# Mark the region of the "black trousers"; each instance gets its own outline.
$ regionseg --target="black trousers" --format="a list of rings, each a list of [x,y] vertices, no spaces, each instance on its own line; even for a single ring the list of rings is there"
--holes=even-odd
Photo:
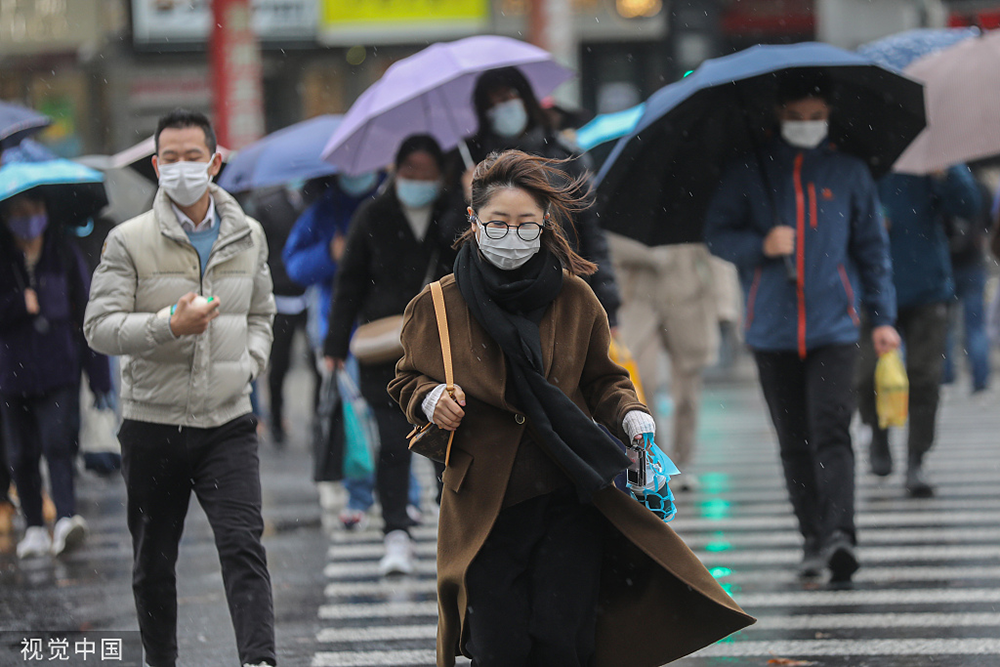
[[[911,463],[919,464],[926,453],[932,448],[936,434],[936,420],[944,362],[948,323],[948,310],[945,302],[916,307],[899,309],[896,325],[906,348],[905,360],[909,386],[909,411],[908,454]],[[878,358],[871,341],[870,328],[866,326],[862,335],[860,359],[857,372],[857,384],[859,412],[863,422],[874,429],[878,428],[874,382],[874,373]]]
[[[359,366],[359,389],[371,408],[378,426],[380,441],[380,448],[376,474],[376,488],[382,508],[385,534],[397,530],[408,530],[413,524],[406,511],[409,491],[411,456],[406,437],[412,429],[400,407],[387,393],[388,382],[395,376],[395,363],[384,364]]]
[[[119,435],[122,447],[122,472],[126,483],[128,523],[134,545],[133,588],[141,636],[148,663],[153,667],[172,667],[177,659],[177,598],[175,565],[191,492],[195,493],[212,526],[241,663],[275,662],[274,620],[271,585],[261,538],[263,528],[256,420],[248,414],[215,428],[201,429],[124,420]]]
[[[291,365],[291,354],[296,330],[305,330],[308,317],[307,311],[293,315],[279,314],[275,315],[273,327],[274,340],[272,344],[269,362],[268,380],[270,399],[270,423],[272,432],[280,436],[284,436],[283,415],[284,400],[283,391],[284,381]]]
[[[804,360],[795,352],[755,352],[761,386],[776,430],[787,488],[807,549],[821,549],[838,530],[855,540],[854,508],[854,456],[849,428],[854,406],[853,377],[857,352],[857,344],[827,346],[811,350]]]
[[[11,471],[8,462],[6,439],[4,435],[3,418],[3,411],[0,407],[0,502],[10,502],[9,491],[11,483]]]
[[[467,620],[469,632],[468,649],[474,667],[587,667],[593,658],[603,547],[603,518],[593,506],[581,505],[571,491],[562,491],[531,499],[501,510],[494,526],[480,551],[468,569],[466,580],[468,592]]]
[[[57,519],[75,515],[74,465],[80,421],[79,386],[70,385],[54,389],[41,396],[25,396],[5,395],[0,398],[0,407],[10,469],[28,526],[43,526],[42,499],[43,488],[39,461],[44,454],[48,466],[51,497],[56,508]],[[1,497],[6,497],[10,478],[0,475],[0,484],[7,480]]]

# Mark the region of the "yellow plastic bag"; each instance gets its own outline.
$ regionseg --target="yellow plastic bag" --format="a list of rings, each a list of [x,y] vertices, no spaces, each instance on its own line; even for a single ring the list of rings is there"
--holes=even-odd
[[[909,387],[905,368],[898,352],[894,350],[880,356],[875,371],[876,408],[879,420],[879,428],[884,429],[890,426],[904,426],[908,416],[908,409]]]
[[[612,361],[613,361],[627,370],[635,388],[639,401],[645,404],[646,402],[636,362],[628,349],[623,343],[612,337],[609,350],[609,355]]]

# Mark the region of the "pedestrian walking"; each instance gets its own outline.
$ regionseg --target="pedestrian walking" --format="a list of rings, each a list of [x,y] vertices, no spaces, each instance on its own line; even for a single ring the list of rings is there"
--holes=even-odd
[[[111,388],[108,358],[92,353],[83,339],[83,321],[90,285],[89,272],[80,251],[65,237],[59,219],[49,220],[49,204],[37,188],[0,202],[0,301],[0,411],[10,468],[27,528],[16,549],[19,558],[61,553],[80,544],[87,531],[86,521],[76,511],[74,469],[80,423],[80,392],[81,370],[86,370],[91,390],[98,400],[107,401]],[[50,494],[56,510],[56,520],[50,537],[43,512],[43,486],[39,463],[44,455],[48,469]],[[1,496],[6,502],[10,479],[0,474]]]
[[[444,180],[444,157],[436,141],[425,135],[415,135],[402,142],[395,160],[395,172],[389,186],[359,208],[351,224],[337,273],[325,349],[329,370],[342,366],[348,354],[354,326],[401,316],[408,302],[428,283],[447,273],[454,257],[454,235],[441,225],[442,216],[455,197],[441,186]],[[409,528],[415,523],[407,511],[411,458],[405,438],[411,427],[385,392],[401,351],[390,353],[390,359],[372,361],[359,357],[359,388],[377,420],[381,445],[376,470],[376,484],[384,519],[385,553],[378,568],[383,575],[413,572],[414,564]]]
[[[889,239],[898,312],[898,328],[905,344],[907,373],[909,381],[909,420],[905,490],[911,497],[933,496],[934,489],[927,477],[923,460],[934,444],[948,322],[948,306],[954,295],[954,283],[945,225],[947,216],[973,217],[979,213],[981,202],[978,187],[968,167],[961,165],[930,176],[891,173],[880,180],[878,189],[885,213]],[[857,377],[860,414],[863,422],[872,428],[869,456],[872,473],[881,476],[889,475],[893,469],[888,430],[879,428],[875,396],[874,377],[878,351],[863,343]]]
[[[639,375],[651,394],[662,384],[661,359],[665,352],[670,360],[669,386],[673,404],[671,458],[682,474],[671,487],[690,491],[697,487],[697,477],[687,470],[694,456],[704,370],[717,359],[720,340],[717,295],[715,290],[711,256],[704,244],[681,244],[651,248],[621,235],[609,235],[617,275],[623,299],[619,332],[638,363]],[[656,414],[658,423],[665,423],[670,415]]]
[[[232,197],[210,182],[222,165],[212,127],[203,114],[177,109],[158,119],[154,164],[160,183],[151,211],[119,225],[109,235],[95,277],[85,325],[87,339],[96,350],[123,356],[121,402],[123,421],[119,435],[126,488],[128,524],[133,543],[133,589],[146,662],[151,667],[173,667],[177,660],[177,598],[175,565],[191,492],[196,495],[213,529],[241,664],[275,666],[274,621],[271,587],[261,535],[263,530],[257,432],[249,398],[250,384],[266,367],[272,340],[272,321],[275,311],[265,235],[259,223],[246,216]]]
[[[955,289],[955,297],[951,304],[942,383],[949,384],[954,382],[958,373],[959,358],[967,355],[972,384],[972,394],[980,394],[988,389],[991,369],[989,337],[986,326],[985,288],[988,275],[986,261],[987,236],[991,227],[989,210],[992,196],[987,187],[977,180],[980,193],[981,208],[978,214],[971,219],[958,216],[947,217],[946,225]],[[963,346],[956,350],[961,329]]]
[[[288,428],[284,410],[284,387],[286,377],[291,365],[291,354],[296,332],[305,333],[308,316],[305,288],[291,278],[285,267],[282,255],[283,249],[297,219],[302,211],[302,202],[298,191],[279,186],[253,192],[250,198],[251,212],[266,230],[268,249],[268,264],[272,279],[276,310],[273,328],[274,336],[268,367],[269,409],[269,424],[270,438],[276,447],[281,448],[285,446]]]
[[[514,150],[488,156],[474,171],[469,219],[452,275],[441,280],[454,367],[455,395],[448,397],[435,308],[426,288],[407,308],[402,340],[405,352],[389,390],[413,424],[433,423],[455,433],[444,481],[438,537],[438,666],[451,666],[457,654],[469,655],[476,666],[664,664],[752,622],[722,590],[688,549],[660,519],[612,484],[628,463],[619,445],[594,419],[625,441],[652,435],[656,425],[636,394],[626,371],[609,360],[610,332],[606,313],[581,277],[598,268],[572,250],[565,233],[571,211],[584,204],[574,195],[578,182],[560,188],[558,170],[542,158]]]
[[[763,391],[777,433],[786,484],[804,542],[800,574],[814,578],[828,566],[835,581],[849,580],[858,567],[854,513],[854,458],[849,427],[855,403],[852,383],[859,336],[859,305],[864,304],[873,327],[871,337],[879,354],[896,348],[900,341],[894,328],[895,302],[888,248],[876,188],[866,164],[827,142],[831,92],[826,81],[810,73],[788,73],[780,78],[776,114],[781,134],[755,154],[750,154],[732,164],[722,178],[706,216],[705,237],[711,252],[737,265],[746,295],[746,342],[754,352]]]
[[[472,157],[477,163],[493,152],[513,149],[555,160],[565,160],[558,165],[557,175],[564,182],[577,182],[589,197],[590,181],[586,159],[548,123],[546,111],[542,108],[525,76],[515,66],[485,71],[476,82],[473,99],[479,130],[467,143]],[[621,303],[607,241],[593,207],[574,212],[570,223],[574,231],[569,236],[574,249],[582,256],[598,265],[598,272],[586,278],[608,313],[612,328],[617,327],[617,312]],[[448,224],[462,230],[466,225],[460,208],[450,213]],[[472,172],[469,168],[463,177],[466,199]]]

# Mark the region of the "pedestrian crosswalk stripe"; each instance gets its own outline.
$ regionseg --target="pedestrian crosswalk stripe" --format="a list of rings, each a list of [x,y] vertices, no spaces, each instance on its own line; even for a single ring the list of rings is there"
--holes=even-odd
[[[866,546],[883,544],[936,543],[941,544],[1000,543],[1000,529],[990,528],[982,528],[972,531],[962,528],[932,528],[930,529],[898,529],[890,531],[878,530],[864,530],[859,533],[859,542]],[[785,531],[770,531],[766,533],[730,532],[699,533],[684,536],[685,543],[692,549],[705,549],[707,545],[717,551],[726,548],[800,547],[802,543],[801,535],[795,529]]]
[[[989,583],[994,586],[1000,585],[1000,566],[978,567],[970,565],[932,567],[928,566],[911,566],[871,567],[865,565],[852,577],[855,584],[869,584],[896,585],[914,582],[936,582],[973,581],[980,583]],[[709,566],[711,570],[721,582],[739,585],[747,585],[777,587],[801,584],[801,580],[792,568],[772,569],[734,569]]]
[[[434,664],[436,660],[435,652],[431,650],[381,650],[379,651],[319,652],[313,658],[312,667],[407,667],[419,665],[424,666]]]
[[[330,598],[342,596],[377,595],[412,593],[434,593],[436,589],[436,578],[415,579],[411,578],[400,581],[385,582],[385,580],[372,581],[340,582],[327,584],[324,590],[325,597]]]
[[[838,629],[947,627],[1000,627],[1000,613],[890,613],[886,614],[863,613],[775,616],[760,616],[754,630],[807,630],[826,631]]]
[[[1000,602],[1000,590],[971,588],[955,589],[872,590],[854,590],[832,591],[811,590],[787,592],[735,594],[735,599],[752,614],[754,608],[792,606],[804,608],[825,606],[874,605],[884,605],[979,604]]]
[[[991,638],[932,639],[928,638],[906,639],[801,640],[751,641],[730,641],[718,643],[694,654],[699,657],[731,657],[774,656],[789,657],[846,656],[895,656],[1000,655],[1000,639]]]
[[[974,546],[969,545],[937,547],[924,545],[918,548],[910,547],[862,547],[858,549],[859,559],[864,563],[874,563],[920,561],[1000,560],[1000,545]],[[709,552],[695,551],[702,560],[718,560],[730,565],[776,564],[783,563],[794,564],[800,562],[801,556],[797,551],[772,549],[762,550],[737,550],[718,552]]]
[[[420,639],[432,639],[436,637],[436,623],[431,624],[401,626],[394,625],[374,627],[327,628],[320,631],[317,636],[317,641],[324,643],[394,641]]]
[[[942,525],[954,527],[960,525],[995,525],[999,522],[997,512],[988,511],[940,512],[915,510],[904,512],[863,513],[856,516],[856,524],[861,528],[875,528],[882,529],[897,526],[927,526]],[[789,507],[784,513],[767,516],[748,516],[740,517],[724,516],[708,518],[679,516],[671,523],[671,527],[678,532],[701,530],[752,530],[795,529],[797,525]]]
[[[436,601],[433,602],[402,602],[368,603],[353,604],[344,606],[338,605],[322,605],[319,609],[319,619],[380,618],[423,617],[437,617],[438,610]]]
[[[324,569],[324,575],[327,579],[368,578],[378,576],[378,562],[367,561],[339,562],[327,564]],[[415,574],[423,576],[436,574],[436,564],[434,560],[417,560],[415,564]]]

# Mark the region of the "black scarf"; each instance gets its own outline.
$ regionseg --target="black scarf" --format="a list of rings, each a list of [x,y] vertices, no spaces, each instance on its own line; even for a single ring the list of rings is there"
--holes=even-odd
[[[561,264],[557,258],[543,249],[519,269],[510,272],[498,269],[481,258],[474,243],[468,243],[460,250],[454,266],[456,282],[473,316],[499,345],[505,356],[510,379],[507,389],[509,399],[524,411],[541,446],[571,478],[581,501],[588,502],[596,491],[610,485],[618,474],[628,466],[628,460],[615,440],[577,407],[565,393],[545,379],[539,325],[545,310],[561,291],[563,276]]]

